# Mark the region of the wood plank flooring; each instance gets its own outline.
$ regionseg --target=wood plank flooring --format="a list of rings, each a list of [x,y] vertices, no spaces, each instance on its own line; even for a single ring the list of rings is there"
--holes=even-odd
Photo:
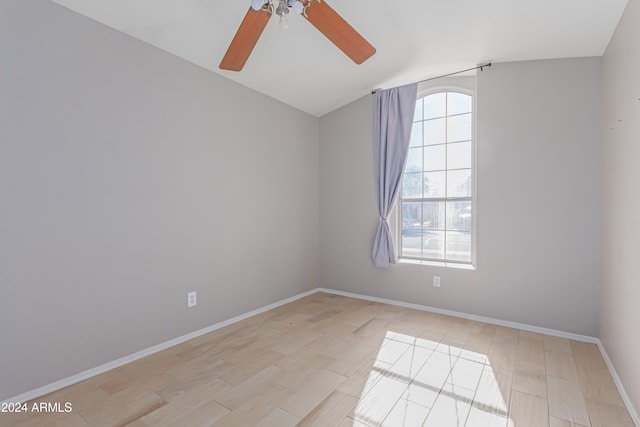
[[[139,360],[35,400],[39,402],[71,402],[73,410],[67,413],[0,414],[0,426],[133,426],[240,427],[247,426],[274,427],[300,426],[341,427],[389,426],[485,427],[634,427],[597,346],[463,319],[322,293],[318,293]]]

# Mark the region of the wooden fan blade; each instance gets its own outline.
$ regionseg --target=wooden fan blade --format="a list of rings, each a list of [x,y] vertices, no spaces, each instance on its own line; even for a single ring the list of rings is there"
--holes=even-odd
[[[258,41],[271,15],[267,10],[262,10],[256,11],[250,7],[238,29],[219,66],[220,69],[240,72],[248,59],[254,47]]]
[[[319,1],[310,1],[306,11],[308,21],[313,25],[342,51],[357,64],[360,64],[376,53],[376,49],[323,0]]]

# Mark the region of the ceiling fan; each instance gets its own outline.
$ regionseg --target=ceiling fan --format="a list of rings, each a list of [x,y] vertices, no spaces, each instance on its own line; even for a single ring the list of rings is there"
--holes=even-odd
[[[241,71],[257,43],[269,19],[274,12],[280,17],[280,27],[287,28],[286,16],[291,8],[298,12],[357,64],[361,64],[375,53],[376,49],[323,0],[251,0],[251,6],[245,16],[219,66],[222,70]],[[274,8],[274,1],[278,2],[278,6]]]

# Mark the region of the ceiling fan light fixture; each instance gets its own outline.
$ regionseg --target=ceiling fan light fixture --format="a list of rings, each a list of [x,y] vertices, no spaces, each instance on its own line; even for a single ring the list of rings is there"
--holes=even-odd
[[[256,11],[258,11],[262,9],[264,5],[268,3],[268,0],[251,0],[251,7]]]
[[[279,0],[279,2],[275,12],[280,17],[279,22],[279,27],[284,30],[288,29],[288,20],[286,16],[289,12],[289,8],[286,0]]]
[[[276,9],[276,14],[281,17],[289,13],[287,2],[284,0],[280,0],[278,5]]]
[[[304,4],[300,1],[298,0],[293,3],[293,8],[297,13],[302,14],[304,11]]]

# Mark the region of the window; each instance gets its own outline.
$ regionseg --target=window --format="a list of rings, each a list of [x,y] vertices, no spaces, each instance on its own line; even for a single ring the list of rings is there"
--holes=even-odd
[[[403,174],[399,210],[401,217],[399,224],[401,236],[399,240],[401,258],[420,260],[471,264],[473,260],[473,151],[473,95],[459,91],[447,90],[421,96],[417,101],[409,149]]]

